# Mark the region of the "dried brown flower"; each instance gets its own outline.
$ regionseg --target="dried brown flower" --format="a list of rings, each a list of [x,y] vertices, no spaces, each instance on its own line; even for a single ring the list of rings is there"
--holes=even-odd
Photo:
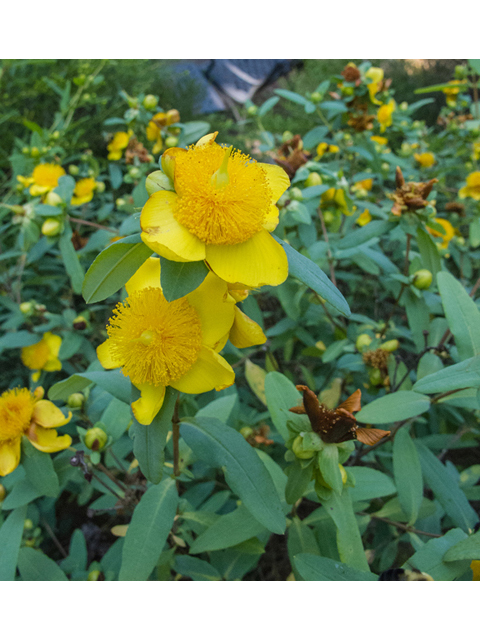
[[[303,150],[303,142],[300,135],[297,134],[291,139],[287,141],[278,149],[276,157],[274,157],[275,162],[285,170],[291,180],[295,176],[296,171],[308,161],[310,154]]]
[[[418,209],[425,208],[429,203],[426,199],[430,193],[434,184],[439,181],[435,178],[427,182],[410,182],[406,183],[401,170],[397,165],[396,172],[396,192],[386,195],[395,202],[391,210],[394,215],[399,216],[405,211],[414,211]]]

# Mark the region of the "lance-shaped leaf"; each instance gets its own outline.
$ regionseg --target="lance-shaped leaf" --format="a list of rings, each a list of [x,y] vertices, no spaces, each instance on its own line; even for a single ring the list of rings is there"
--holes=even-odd
[[[474,387],[480,387],[480,356],[475,356],[460,363],[451,366],[423,377],[415,384],[413,388],[416,392],[425,393],[441,393],[458,389]]]
[[[203,281],[208,273],[208,269],[204,261],[192,262],[176,262],[160,257],[161,265],[161,284],[164,296],[167,301],[171,302],[186,295],[201,285]]]
[[[294,563],[297,570],[303,579],[307,581],[374,581],[378,580],[378,576],[370,572],[355,569],[344,563],[309,553],[300,553],[294,556]]]
[[[366,405],[356,416],[357,422],[376,424],[384,424],[408,419],[421,414],[428,410],[430,406],[430,401],[428,397],[411,391],[397,391],[386,395]]]

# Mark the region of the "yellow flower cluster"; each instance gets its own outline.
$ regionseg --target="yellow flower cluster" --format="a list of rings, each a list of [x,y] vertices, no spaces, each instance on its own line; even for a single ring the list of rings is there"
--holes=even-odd
[[[330,144],[325,142],[321,142],[317,147],[316,150],[317,154],[316,158],[317,160],[324,156],[327,153],[338,153],[340,148],[336,145]]]
[[[31,176],[29,177],[18,175],[17,179],[25,188],[29,187],[29,191],[32,196],[42,196],[48,193],[57,187],[58,185],[59,178],[65,175],[65,170],[59,165],[52,163],[43,163],[36,166]]]
[[[177,109],[172,109],[164,113],[162,112],[158,113],[152,118],[147,126],[146,132],[147,140],[155,142],[152,152],[154,154],[160,152],[163,146],[162,131],[164,128],[180,121],[180,115]]]

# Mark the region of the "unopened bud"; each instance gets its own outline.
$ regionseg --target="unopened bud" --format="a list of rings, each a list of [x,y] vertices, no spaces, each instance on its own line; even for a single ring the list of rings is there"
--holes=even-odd
[[[252,116],[256,115],[258,111],[258,107],[255,105],[250,105],[247,109],[247,114]]]
[[[311,102],[316,103],[320,103],[323,98],[322,94],[319,92],[313,92],[310,97]]]
[[[382,384],[383,378],[380,369],[376,368],[375,368],[370,372],[369,377],[370,382],[373,386],[377,386]]]
[[[292,446],[292,451],[298,458],[303,459],[308,459],[313,457],[317,452],[313,450],[304,450],[303,445],[303,437],[300,435],[294,439]]]
[[[372,341],[372,337],[367,334],[362,334],[358,336],[355,344],[358,351],[361,352],[370,345]]]
[[[34,525],[31,519],[25,519],[24,522],[24,529],[26,530],[30,530],[34,528]]]
[[[0,484],[0,504],[5,499],[6,495],[6,491],[3,485]]]
[[[89,581],[97,581],[100,579],[101,575],[101,571],[97,570],[93,570],[89,572],[87,579]]]
[[[174,136],[168,136],[165,141],[165,146],[168,148],[176,147],[178,143],[178,137]]]
[[[63,200],[60,195],[59,195],[53,191],[51,191],[46,195],[45,200],[46,205],[55,206],[63,203]]]
[[[73,322],[73,327],[77,330],[83,330],[87,327],[87,323],[86,319],[82,316],[80,315],[75,318]]]
[[[85,435],[84,441],[86,446],[93,451],[97,451],[102,449],[105,445],[108,439],[108,437],[104,430],[98,427],[94,427],[89,429]]]
[[[32,302],[24,302],[19,305],[20,310],[23,314],[27,315],[31,314],[34,310],[34,306]]]
[[[141,170],[137,167],[134,166],[129,169],[129,175],[133,178],[138,178],[141,174]]]
[[[67,403],[69,407],[73,409],[80,408],[82,407],[84,400],[85,399],[83,394],[81,393],[72,393],[68,398]]]
[[[158,104],[158,98],[151,94],[147,94],[143,100],[143,105],[145,109],[151,110],[155,108]]]
[[[398,349],[399,347],[399,342],[396,338],[392,340],[387,341],[379,346],[381,349],[388,352],[392,352]]]
[[[247,439],[253,435],[254,431],[251,427],[247,426],[245,426],[240,429],[240,434],[246,439]]]
[[[125,199],[121,198],[117,198],[116,202],[116,206],[120,208],[121,207],[125,205],[126,203]]]
[[[311,172],[305,182],[305,186],[308,187],[322,185],[322,179],[319,173],[315,172]]]
[[[289,191],[289,195],[292,200],[296,200],[299,201],[303,200],[303,195],[301,190],[297,187],[292,187]]]
[[[413,284],[417,289],[424,290],[429,289],[432,283],[433,279],[433,275],[428,269],[422,269],[415,272],[413,279]]]
[[[106,187],[105,183],[101,181],[97,181],[96,184],[96,189],[97,193],[102,193],[104,192]]]
[[[287,130],[288,131],[284,131],[282,135],[282,142],[285,143],[289,141],[294,137],[292,133],[291,132]]]
[[[33,157],[38,157],[40,154],[40,152],[38,148],[36,147],[32,147],[30,151],[30,155]]]
[[[41,230],[44,236],[52,237],[58,235],[61,231],[62,226],[59,220],[55,218],[47,218],[43,224]]]

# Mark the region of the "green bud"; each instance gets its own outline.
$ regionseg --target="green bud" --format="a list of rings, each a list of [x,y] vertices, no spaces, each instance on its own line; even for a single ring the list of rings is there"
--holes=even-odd
[[[151,94],[147,94],[143,100],[143,105],[145,109],[151,110],[155,108],[158,104],[158,98]]]
[[[293,138],[294,137],[292,133],[291,132],[287,130],[288,131],[284,131],[282,135],[282,141],[283,143],[287,142]]]
[[[116,202],[116,206],[119,208],[125,205],[126,204],[126,200],[122,198],[117,198]]]
[[[92,570],[88,575],[87,580],[90,581],[98,581],[100,577],[101,573],[99,570]]]
[[[104,430],[98,427],[93,427],[86,432],[84,439],[85,445],[90,449],[94,451],[101,450],[105,445],[108,439],[108,437]]]
[[[105,183],[101,181],[97,181],[96,184],[96,189],[97,193],[102,193],[104,192],[106,187]]]
[[[22,148],[22,152],[25,156],[26,155],[30,154],[30,148],[25,146],[25,147]]]
[[[378,386],[382,384],[383,380],[383,378],[380,369],[376,368],[375,368],[370,372],[369,377],[370,383],[374,386]]]
[[[247,114],[252,116],[256,115],[258,111],[258,107],[255,105],[250,105],[247,109]]]
[[[372,341],[372,337],[367,334],[362,334],[358,336],[355,344],[358,351],[361,352],[370,345]]]
[[[155,192],[163,190],[172,191],[174,187],[172,182],[168,176],[162,171],[158,170],[148,175],[146,179],[146,187],[147,191],[150,196]]]
[[[31,314],[34,310],[34,306],[32,302],[24,302],[19,305],[20,310],[23,314],[27,315]]]
[[[292,187],[289,191],[289,195],[292,200],[296,200],[299,201],[303,200],[302,190],[297,187]]]
[[[305,186],[308,187],[322,185],[322,179],[319,173],[315,172],[311,172],[305,182]]]
[[[303,437],[300,435],[298,435],[293,442],[292,446],[292,450],[296,456],[301,459],[308,459],[313,457],[317,452],[313,450],[304,450],[303,445]]]
[[[310,101],[314,103],[318,103],[322,101],[323,97],[321,93],[319,92],[313,92],[310,97]]]
[[[136,167],[134,166],[129,169],[129,175],[133,178],[137,178],[141,175],[141,171],[139,167]]]
[[[386,342],[380,345],[380,348],[385,351],[389,352],[393,352],[399,348],[399,342],[396,338],[392,340],[386,341]]]
[[[62,224],[58,219],[54,218],[47,218],[43,224],[41,230],[44,235],[50,237],[57,236],[61,232],[62,228]]]
[[[343,86],[342,89],[342,94],[346,95],[347,96],[352,96],[354,93],[354,89],[353,87]]]
[[[30,153],[31,156],[34,157],[38,157],[40,154],[40,152],[38,148],[36,147],[32,147]]]
[[[247,426],[245,426],[240,429],[240,431],[241,435],[246,439],[253,435],[254,431],[251,427]]]
[[[463,65],[456,65],[455,68],[455,78],[461,80],[466,79],[468,76],[468,69]]]
[[[402,111],[406,111],[408,108],[409,107],[408,102],[404,101],[399,105],[399,109]]]
[[[424,290],[429,289],[432,283],[433,279],[433,275],[428,269],[422,269],[415,272],[412,283],[416,288],[420,290]]]
[[[45,199],[45,203],[52,206],[56,206],[63,203],[63,200],[60,195],[59,195],[53,191],[51,191],[46,195]]]
[[[55,140],[56,140],[60,137],[60,133],[59,131],[55,131],[51,134],[51,138]]]
[[[31,519],[25,519],[24,522],[24,529],[26,530],[30,530],[34,528],[34,525]]]
[[[73,176],[75,176],[79,174],[79,170],[80,171],[78,166],[72,164],[68,166],[68,172]]]
[[[178,143],[178,138],[175,136],[168,136],[165,141],[165,144],[167,148],[176,147]]]
[[[72,393],[68,398],[67,403],[69,407],[73,409],[80,408],[82,407],[84,400],[85,399],[83,394],[81,393]]]
[[[3,485],[0,484],[0,504],[4,500],[6,495],[6,491]]]

